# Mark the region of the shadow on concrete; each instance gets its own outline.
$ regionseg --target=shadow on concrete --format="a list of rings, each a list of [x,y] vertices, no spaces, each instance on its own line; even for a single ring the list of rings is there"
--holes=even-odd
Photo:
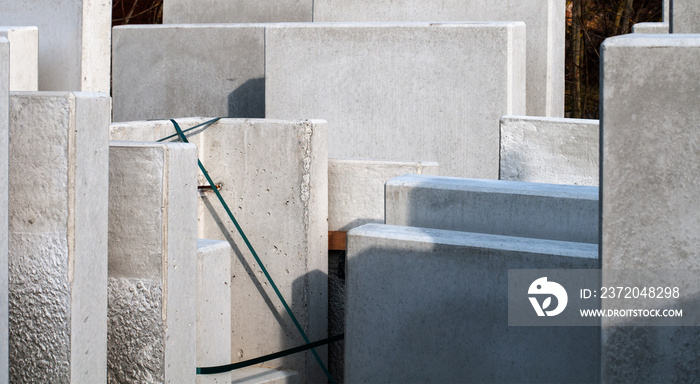
[[[246,81],[228,95],[228,117],[233,118],[265,118],[265,78],[254,78]]]

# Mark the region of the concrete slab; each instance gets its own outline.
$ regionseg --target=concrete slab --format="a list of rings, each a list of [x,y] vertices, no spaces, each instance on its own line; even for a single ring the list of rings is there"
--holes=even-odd
[[[350,231],[348,235],[346,336],[345,341],[345,381],[350,383],[365,382],[410,382],[431,383],[466,382],[596,382],[599,372],[599,330],[595,327],[508,327],[507,269],[521,269],[596,268],[597,262],[597,245],[385,225],[368,224]]]
[[[143,381],[164,382],[177,381],[194,383],[196,368],[196,293],[197,244],[196,229],[197,183],[196,148],[193,144],[167,143],[110,142],[109,235],[109,308],[107,382],[114,383]]]
[[[700,246],[700,213],[697,202],[700,198],[700,165],[697,161],[697,145],[700,135],[696,128],[700,123],[700,111],[697,107],[700,70],[696,64],[700,59],[700,35],[644,35],[634,34],[608,39],[602,44],[601,139],[602,168],[601,181],[601,260],[604,269],[670,269],[697,270],[700,266],[697,251]],[[700,334],[695,328],[653,327],[646,329],[626,328],[622,329],[608,328],[603,321],[603,380],[610,382],[619,380],[645,382],[691,382],[700,380],[700,376],[695,363],[700,356],[694,345],[700,344]]]
[[[670,17],[670,29],[671,33],[695,34],[700,33],[700,5],[697,1],[689,0],[672,0],[669,7]]]
[[[42,91],[67,91],[110,92],[110,82],[111,0],[0,0],[0,24],[15,26],[37,26],[41,32],[41,38],[39,42],[39,63],[38,88]]]
[[[500,179],[505,180],[530,182],[597,186],[599,181],[599,120],[593,120],[515,116],[503,116],[500,122],[501,135],[500,158]]]
[[[232,384],[298,384],[299,382],[298,373],[291,371],[282,371],[256,367],[250,367],[232,371]]]
[[[632,26],[632,33],[658,34],[669,33],[670,27],[668,23],[664,22],[647,22],[643,23],[637,23]]]
[[[205,367],[231,364],[231,316],[230,307],[231,293],[231,263],[232,251],[228,242],[204,239],[198,239],[197,244],[197,322],[196,326],[197,336],[197,367]],[[206,375],[197,375],[197,384],[231,384],[231,373],[225,372],[220,374]]]
[[[0,37],[0,383],[7,384],[9,380],[8,373],[9,369],[8,344],[8,249],[8,159],[9,113],[10,59],[9,42],[5,37]]]
[[[467,179],[413,175],[405,175],[389,180],[386,185],[386,224],[523,237],[598,244],[598,187],[533,183],[498,180]]]
[[[106,382],[107,320],[108,130],[110,118],[110,104],[108,95],[89,93],[60,93],[29,92],[10,94],[9,192],[9,373],[11,382],[61,382],[80,383]]]
[[[327,129],[326,122],[314,120],[304,121],[244,119],[222,119],[194,136],[199,149],[199,157],[215,182],[222,185],[220,191],[311,340],[320,340],[327,337],[328,200]],[[233,363],[303,345],[302,339],[212,191],[205,191],[200,194],[198,220],[198,237],[228,241],[233,247],[231,290],[232,342]],[[175,133],[170,122],[117,122],[112,125],[112,139],[133,139],[141,134],[144,141]],[[268,362],[266,368],[299,371],[300,382],[318,382],[327,380],[310,352]],[[178,119],[183,130],[210,119],[204,118]],[[166,124],[171,125],[168,132],[159,132]],[[325,348],[319,348],[319,355],[326,356]],[[199,185],[207,184],[200,174]]]
[[[11,47],[10,62],[10,91],[37,91],[38,89],[38,28],[30,26],[22,27],[16,27],[0,26],[0,36],[7,38],[10,42]]]
[[[249,118],[265,118],[265,92],[264,25],[227,24],[223,25],[179,25],[127,26],[115,27],[113,31],[113,99],[114,109],[113,120],[118,122],[151,119],[163,119],[196,116],[215,116]]]
[[[414,21],[435,22],[466,21],[524,21],[527,27],[527,115],[563,117],[564,109],[565,0],[528,1],[519,1],[501,0],[485,2],[474,0],[449,0],[435,1],[413,0],[347,0],[343,1],[327,0],[315,0],[314,5],[314,22],[383,22]]]
[[[209,0],[205,2],[186,0],[169,0],[163,3],[163,24],[228,23],[290,22],[312,22],[313,0],[285,0],[269,1],[247,0]]]
[[[502,115],[525,110],[525,28],[522,22],[495,23],[328,23],[284,24],[269,25],[266,29],[265,85],[266,89],[265,109],[267,118],[324,118],[333,127],[329,143],[329,155],[334,158],[415,162],[420,161],[438,161],[442,175],[490,178],[498,178],[498,121]]]
[[[425,174],[434,175],[438,173],[438,163],[430,163],[388,162],[338,159],[329,159],[329,191],[328,195],[329,203],[329,231],[347,231],[352,228],[369,223],[384,223],[384,185],[389,179],[405,174]]]

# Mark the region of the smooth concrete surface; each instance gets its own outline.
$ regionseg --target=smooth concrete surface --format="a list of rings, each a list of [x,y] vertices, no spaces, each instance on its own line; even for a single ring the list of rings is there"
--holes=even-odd
[[[599,328],[593,327],[508,327],[508,269],[596,269],[598,249],[594,244],[576,243],[375,224],[368,224],[348,232],[347,276],[347,306],[345,344],[345,383],[389,382],[412,383],[507,382],[597,382],[599,375]]]
[[[106,94],[26,92],[10,94],[9,197],[9,373],[11,382],[35,382],[94,383],[106,381],[107,328],[107,229],[108,207],[108,133],[110,118],[110,99]]]
[[[505,180],[545,183],[599,186],[599,120],[531,117],[525,116],[503,116],[500,122],[501,137],[500,154],[500,179]]]
[[[302,121],[248,119],[223,119],[205,129],[191,132],[190,140],[198,145],[199,157],[216,184],[221,184],[220,192],[310,339],[319,340],[327,337],[328,199],[328,128],[325,122],[316,120]],[[200,194],[198,220],[198,237],[228,241],[235,250],[231,265],[232,362],[237,362],[305,344],[303,340],[213,192],[203,190]],[[165,137],[175,132],[169,121],[113,123],[111,139],[150,140]],[[265,363],[266,368],[298,371],[300,382],[319,382],[327,380],[310,351]],[[194,126],[210,118],[177,119],[182,129]],[[326,351],[325,347],[317,349],[325,360]],[[208,184],[200,173],[199,186]]]
[[[670,0],[670,29],[671,33],[696,34],[700,33],[700,3],[694,0]]]
[[[632,26],[632,33],[658,34],[669,33],[670,30],[668,22],[645,22],[643,23],[637,23]]]
[[[197,244],[197,321],[196,325],[197,337],[197,367],[205,367],[225,365],[231,363],[231,314],[230,310],[231,290],[231,261],[232,251],[228,242],[204,239],[198,239]],[[197,384],[231,384],[231,373],[225,372],[211,375],[197,375]]]
[[[368,161],[359,160],[329,159],[328,170],[329,231],[347,231],[352,228],[369,223],[384,223],[384,185],[389,179],[406,174],[426,174],[433,175],[438,174],[439,167],[437,163],[423,163]]]
[[[9,380],[8,333],[8,158],[9,114],[10,60],[10,52],[9,41],[4,37],[0,36],[0,383],[7,384]]]
[[[119,122],[152,119],[164,119],[197,116],[213,116],[245,118],[265,118],[265,59],[264,49],[265,29],[263,24],[227,24],[223,25],[144,25],[115,27],[113,31],[113,121]]]
[[[14,27],[0,26],[0,36],[7,38],[11,44],[10,53],[10,91],[38,91],[38,72],[39,38],[38,28],[30,26],[22,27]]]
[[[389,180],[386,185],[386,224],[522,237],[598,244],[598,187],[548,184],[498,180],[467,179],[413,175],[405,175]]]
[[[37,26],[41,36],[39,40],[39,60],[38,89],[42,91],[70,91],[103,92],[110,93],[110,57],[112,0],[0,0],[0,25],[21,26]]]
[[[392,0],[315,0],[313,22],[383,22],[414,21],[434,22],[467,21],[524,21],[527,27],[527,115],[563,117],[564,111],[564,100],[565,18],[565,0],[516,1],[506,0],[485,1],[471,0],[443,0],[439,1],[411,0],[396,1]]]
[[[700,111],[697,107],[700,78],[700,35],[642,35],[634,34],[608,39],[602,44],[601,137],[602,170],[601,181],[602,227],[601,236],[601,260],[604,269],[699,269],[700,225],[700,164],[697,160],[697,144],[700,140]],[[603,321],[603,380],[607,382],[698,382],[700,378],[696,363],[700,357],[700,353],[696,347],[700,342],[700,333],[693,327],[609,328]]]
[[[197,184],[196,147],[192,144],[172,143],[111,142],[109,161],[109,306],[107,383],[142,382],[195,382],[196,365],[197,271]]]
[[[168,0],[163,3],[163,24],[230,23],[288,22],[311,22],[314,3],[314,0],[281,0],[271,1],[249,0],[208,0],[204,1],[182,0]]]
[[[442,175],[498,179],[499,118],[507,114],[522,114],[525,110],[525,25],[521,22],[493,22],[489,23],[305,23],[268,25],[265,34],[265,109],[267,118],[322,118],[330,123],[329,154],[333,158],[411,162],[424,161],[439,162]]]
[[[297,373],[292,371],[282,371],[256,367],[249,367],[237,370],[231,372],[232,378],[231,384],[300,384],[299,378]]]

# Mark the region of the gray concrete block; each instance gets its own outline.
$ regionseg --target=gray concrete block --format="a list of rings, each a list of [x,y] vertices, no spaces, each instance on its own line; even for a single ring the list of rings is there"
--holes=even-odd
[[[389,180],[386,185],[386,220],[387,224],[523,237],[589,243],[598,243],[598,187],[532,183],[498,180],[466,179],[412,175],[405,175]]]
[[[311,22],[314,0],[284,0],[270,1],[248,0],[209,0],[204,2],[188,0],[168,0],[163,3],[163,24],[215,23],[248,23],[271,22]]]
[[[229,24],[225,25],[196,25],[123,26],[114,28],[112,52],[113,58],[113,120],[118,122],[149,119],[163,119],[196,116],[222,116],[246,118],[265,118],[265,92],[264,25],[251,25]]]
[[[26,26],[28,27],[0,27],[0,36],[7,38],[11,44],[10,65],[10,91],[38,91],[38,52],[39,50],[38,31],[37,27]]]
[[[8,162],[9,108],[9,97],[10,71],[9,66],[10,60],[9,41],[5,38],[0,36],[0,383],[7,384],[9,379],[8,374],[9,369],[8,364],[9,360],[8,353],[8,228]]]
[[[700,35],[642,35],[634,34],[608,39],[602,44],[601,99],[602,104],[601,133],[602,172],[601,177],[601,261],[604,269],[680,269],[697,270],[700,266],[697,255],[700,244],[700,211],[697,203],[700,199],[700,164],[697,160],[696,144],[700,139],[700,111],[697,107],[700,70],[696,64],[700,59]],[[623,381],[650,382],[694,382],[700,380],[696,362],[700,355],[694,345],[700,344],[700,335],[695,328],[653,327],[649,329],[635,328],[610,329],[603,321],[603,379],[608,382]]]
[[[423,163],[367,161],[359,160],[329,159],[328,167],[329,171],[328,181],[329,189],[328,195],[329,205],[329,231],[347,231],[352,228],[369,223],[384,223],[384,185],[389,179],[406,174],[438,174],[438,163]]]
[[[444,0],[440,1],[406,0],[399,1],[391,0],[315,0],[314,5],[314,22],[380,22],[415,21],[436,22],[459,21],[524,21],[527,27],[527,115],[563,117],[564,109],[565,0],[523,1],[498,0],[486,2],[474,0]]]
[[[525,111],[525,25],[520,22],[486,23],[326,23],[270,25],[266,28],[265,86],[266,90],[265,109],[267,118],[321,118],[327,120],[332,128],[329,144],[329,155],[334,158],[398,161],[434,161],[440,163],[440,172],[444,175],[489,178],[498,178],[498,121],[502,115]]]
[[[459,382],[596,382],[598,378],[600,338],[597,327],[508,327],[508,306],[507,273],[509,269],[589,269],[597,267],[597,245],[375,224],[368,224],[348,232],[347,289],[347,305],[345,347],[345,381],[349,383],[369,382],[436,383]]]
[[[205,367],[231,364],[231,284],[231,261],[232,251],[230,245],[224,241],[198,239],[197,246],[197,322],[196,326],[197,336],[197,367]],[[225,372],[211,375],[197,375],[197,384],[231,384],[231,373]]]
[[[40,91],[67,91],[110,92],[110,84],[111,0],[0,0],[0,24],[15,26],[37,26],[40,32],[38,87]]]
[[[318,120],[302,121],[240,119],[223,119],[190,138],[198,145],[200,158],[215,183],[220,184],[222,194],[282,293],[312,341],[327,338],[327,315],[328,177],[327,124]],[[299,346],[304,342],[212,191],[200,193],[198,220],[198,237],[228,241],[233,247],[231,290],[232,344],[233,363]],[[170,122],[129,122],[112,124],[112,139],[136,139],[140,134],[144,141],[165,137],[175,132]],[[300,382],[319,382],[326,379],[310,352],[265,363],[266,368],[299,371]],[[208,120],[203,117],[178,120],[183,130]],[[200,175],[199,183],[204,186],[207,181]],[[319,353],[325,357],[325,348],[319,348]]]
[[[299,384],[299,378],[297,373],[292,371],[282,371],[256,367],[250,367],[232,371],[232,384]]]
[[[530,117],[520,116],[503,116],[500,122],[501,135],[500,158],[500,179],[504,180],[547,183],[597,186],[599,181],[599,120]]]
[[[670,32],[674,33],[695,34],[700,33],[700,5],[697,1],[691,0],[672,0],[669,7],[670,19]]]
[[[196,354],[196,292],[197,244],[196,229],[197,184],[196,148],[193,144],[167,143],[111,142],[110,146],[109,197],[109,307],[107,383],[137,382],[195,382]]]
[[[87,93],[44,93],[29,92],[10,94],[9,193],[9,373],[11,382],[62,382],[81,383],[106,382],[107,326],[107,256],[108,162],[108,130],[110,118],[110,104],[108,95]]]
[[[633,33],[658,34],[669,33],[669,24],[666,22],[645,22],[643,23],[637,23],[633,25],[632,30]]]

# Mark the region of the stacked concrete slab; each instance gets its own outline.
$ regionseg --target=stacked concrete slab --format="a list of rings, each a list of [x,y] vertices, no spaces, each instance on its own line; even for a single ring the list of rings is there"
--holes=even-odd
[[[8,362],[8,254],[8,157],[9,114],[8,109],[9,105],[10,59],[9,42],[5,37],[0,37],[0,383],[7,384],[9,379],[8,374],[9,369]]]
[[[197,320],[196,325],[197,339],[197,367],[206,367],[230,364],[231,360],[231,308],[230,304],[231,294],[231,247],[227,242],[222,241],[199,239],[197,243]],[[226,372],[212,375],[197,375],[197,384],[231,384],[231,374]]]
[[[110,199],[109,222],[109,304],[107,383],[138,382],[194,382],[196,369],[196,289],[197,249],[196,226],[197,184],[196,148],[193,144],[175,143],[160,144],[154,143],[111,142],[110,147],[109,195]]]
[[[500,179],[505,180],[545,183],[598,186],[599,178],[599,120],[592,120],[514,116],[505,116],[501,118]]]
[[[65,382],[78,383],[106,381],[107,323],[107,265],[108,133],[110,117],[109,97],[102,94],[80,93],[32,93],[13,93],[10,98],[9,195],[9,373],[11,382]]]
[[[170,0],[163,3],[163,24],[217,23],[247,23],[270,22],[312,22],[313,18],[314,0],[287,0],[269,1],[247,0],[210,0],[205,2],[184,0]]]
[[[0,36],[7,38],[11,45],[10,62],[10,91],[38,91],[38,27],[25,26],[25,27],[0,27]]]
[[[330,157],[395,161],[437,161],[443,174],[452,176],[498,178],[498,119],[511,111],[525,111],[525,25],[520,22],[487,23],[305,23],[267,26],[265,36],[265,109],[267,118],[302,118],[314,116],[327,120],[333,130],[329,138]]]
[[[386,185],[386,224],[522,237],[598,244],[598,187],[531,183],[497,180],[466,179],[413,175],[405,175],[389,180]]]
[[[700,61],[700,37],[696,35],[633,35],[610,38],[602,44],[601,195],[602,213],[601,244],[602,265],[604,269],[671,269],[696,270],[700,267],[697,256],[700,245],[700,213],[697,202],[700,198],[700,164],[697,160],[697,145],[699,139],[700,112],[697,107],[700,72],[696,64]],[[694,382],[700,380],[697,364],[700,335],[695,327],[616,328],[603,321],[603,380],[607,382],[627,381],[646,382]]]
[[[507,316],[507,270],[512,269],[594,268],[598,265],[596,244],[578,243],[375,224],[368,224],[350,231],[348,235],[346,336],[345,341],[345,381],[350,383],[363,382],[410,382],[433,383],[458,382],[594,382],[598,380],[599,354],[599,330],[594,327],[509,327]]]
[[[188,132],[199,147],[199,157],[215,183],[221,185],[220,191],[311,340],[327,338],[327,243],[328,176],[327,127],[324,121],[307,121],[222,119],[207,128]],[[229,241],[234,250],[231,266],[231,310],[232,322],[231,347],[234,363],[304,344],[302,339],[212,191],[202,191],[199,202],[198,231],[200,238]],[[155,140],[174,134],[174,128],[169,121],[114,123],[111,130],[112,139]],[[268,362],[264,367],[297,371],[301,382],[314,382],[326,380],[311,352]],[[177,120],[183,129],[194,126],[209,119],[193,118]],[[200,174],[200,185],[208,184]],[[325,355],[325,349],[319,349],[321,355]]]
[[[37,26],[40,32],[38,88],[43,91],[73,91],[110,92],[110,72],[111,0],[0,0],[0,24],[16,26]]]

